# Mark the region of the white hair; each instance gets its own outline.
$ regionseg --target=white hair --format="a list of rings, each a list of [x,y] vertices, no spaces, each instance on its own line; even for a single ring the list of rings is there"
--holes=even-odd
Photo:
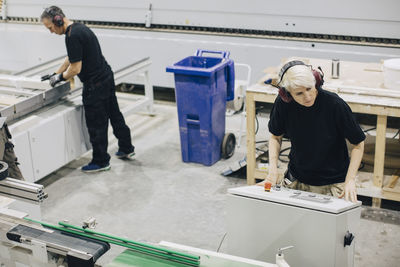
[[[279,77],[280,79],[283,78],[282,79],[279,84],[280,87],[283,87],[290,92],[291,90],[299,87],[312,88],[315,86],[316,81],[311,69],[310,66],[304,65],[295,65],[287,70],[284,74],[283,77]]]

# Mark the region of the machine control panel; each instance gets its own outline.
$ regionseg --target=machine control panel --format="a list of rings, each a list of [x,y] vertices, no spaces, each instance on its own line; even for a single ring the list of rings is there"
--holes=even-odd
[[[327,203],[332,202],[332,201],[330,196],[326,196],[313,193],[297,191],[295,191],[292,193],[294,194],[289,197],[294,198],[301,199],[303,200],[316,202],[323,203]]]
[[[303,191],[290,189],[283,187],[277,188],[273,186],[270,191],[265,191],[262,186],[255,185],[228,189],[228,193],[239,196],[277,203],[316,210],[337,214],[361,206],[361,202],[354,203],[341,198]]]

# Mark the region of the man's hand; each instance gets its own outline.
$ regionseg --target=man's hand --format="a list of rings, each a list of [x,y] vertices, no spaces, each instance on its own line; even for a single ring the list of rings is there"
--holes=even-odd
[[[57,74],[50,77],[49,81],[51,86],[53,87],[58,83],[62,81],[64,81],[64,79],[62,75],[62,73],[58,74]]]
[[[256,185],[260,186],[264,186],[266,182],[270,182],[272,185],[273,187],[277,182],[278,176],[278,172],[275,172],[270,170],[270,171],[267,177],[264,181],[257,183]]]
[[[347,182],[347,179],[344,185],[344,189],[343,193],[338,197],[342,198],[345,197],[345,200],[355,202],[357,202],[357,197],[356,188],[355,179],[349,179]]]

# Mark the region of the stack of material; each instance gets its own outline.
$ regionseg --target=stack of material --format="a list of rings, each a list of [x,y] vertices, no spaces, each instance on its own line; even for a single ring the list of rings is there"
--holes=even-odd
[[[0,111],[2,116],[7,118],[7,122],[10,122],[41,108],[49,104],[55,103],[55,102],[69,93],[70,89],[70,83],[68,82],[63,83],[53,88],[46,82],[40,80],[40,77],[36,76],[32,77],[28,77],[21,75],[14,75],[0,74]]]
[[[0,181],[0,195],[11,198],[19,199],[25,201],[34,203],[38,203],[42,202],[46,197],[47,199],[47,194],[43,192],[44,187],[43,185],[27,182],[11,178],[7,178]]]

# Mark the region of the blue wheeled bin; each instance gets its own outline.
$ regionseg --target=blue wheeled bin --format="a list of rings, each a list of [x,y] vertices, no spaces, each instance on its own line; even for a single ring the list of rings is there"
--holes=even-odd
[[[229,52],[197,50],[196,55],[187,57],[171,66],[167,67],[167,72],[173,72],[175,76],[175,91],[179,122],[182,158],[184,162],[194,162],[203,164],[209,166],[218,161],[221,157],[221,149],[225,158],[232,156],[235,145],[234,135],[225,136],[225,121],[226,101],[231,101],[234,97],[234,64],[233,60],[229,59]],[[212,53],[221,55],[221,57],[204,57],[202,53]]]

